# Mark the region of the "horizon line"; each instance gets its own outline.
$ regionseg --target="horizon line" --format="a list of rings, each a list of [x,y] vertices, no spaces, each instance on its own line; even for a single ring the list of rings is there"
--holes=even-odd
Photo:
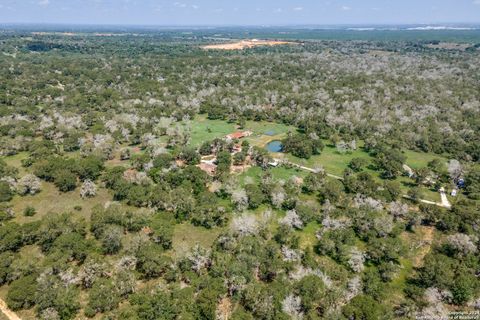
[[[26,26],[76,26],[123,27],[150,27],[173,28],[197,28],[202,27],[207,28],[230,27],[258,27],[262,28],[283,27],[325,27],[368,26],[450,26],[475,26],[480,27],[480,21],[476,22],[420,22],[382,23],[343,23],[321,24],[310,24],[312,23],[302,24],[291,23],[283,24],[190,24],[143,24],[129,23],[125,24],[115,23],[74,23],[52,22],[0,22],[0,26],[13,26],[17,25]]]

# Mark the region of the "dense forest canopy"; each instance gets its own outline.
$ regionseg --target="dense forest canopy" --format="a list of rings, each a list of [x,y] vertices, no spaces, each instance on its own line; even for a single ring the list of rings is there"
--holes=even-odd
[[[0,30],[0,298],[25,319],[333,319],[409,319],[417,315],[441,317],[455,310],[471,311],[480,309],[479,257],[480,209],[480,31],[374,31],[232,28],[202,30],[90,29],[43,29],[25,26]],[[206,50],[203,46],[256,38],[289,41],[285,43],[234,50]],[[281,145],[281,152],[268,152],[271,141]]]

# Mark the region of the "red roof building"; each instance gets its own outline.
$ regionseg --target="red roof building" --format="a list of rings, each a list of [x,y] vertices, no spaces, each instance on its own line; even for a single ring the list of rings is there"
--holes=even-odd
[[[249,131],[239,132],[241,131],[233,133],[227,135],[226,138],[232,140],[239,139],[250,136],[253,133]]]

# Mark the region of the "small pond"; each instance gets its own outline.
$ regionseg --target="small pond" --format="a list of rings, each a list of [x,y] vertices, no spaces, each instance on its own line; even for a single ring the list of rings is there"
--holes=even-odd
[[[278,140],[274,140],[274,141],[269,142],[266,147],[268,151],[273,152],[282,152],[283,147],[282,142]]]

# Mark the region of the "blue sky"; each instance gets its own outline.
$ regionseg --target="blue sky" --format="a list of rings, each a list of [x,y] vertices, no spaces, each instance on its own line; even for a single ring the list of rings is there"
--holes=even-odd
[[[57,23],[88,24],[123,24],[146,25],[259,25],[328,24],[404,24],[455,22],[480,23],[480,0],[238,0],[234,1],[224,0],[0,0],[0,23]]]

